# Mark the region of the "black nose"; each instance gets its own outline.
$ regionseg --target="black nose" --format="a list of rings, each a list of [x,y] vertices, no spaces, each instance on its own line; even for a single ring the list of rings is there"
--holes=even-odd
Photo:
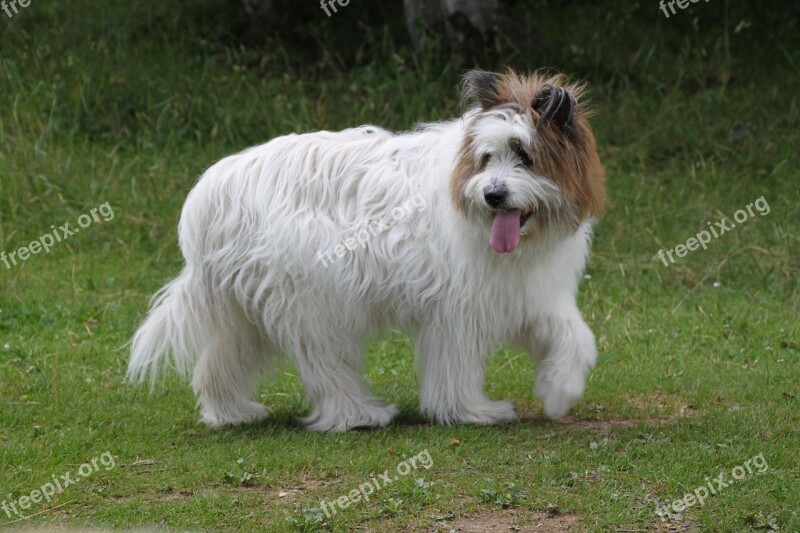
[[[488,205],[493,208],[497,208],[503,205],[507,198],[508,192],[505,188],[496,186],[487,186],[484,190],[484,198]]]

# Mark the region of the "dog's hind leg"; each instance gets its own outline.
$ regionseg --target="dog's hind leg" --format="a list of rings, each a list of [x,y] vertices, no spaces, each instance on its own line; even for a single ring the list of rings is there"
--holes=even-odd
[[[222,307],[222,311],[208,324],[208,342],[200,354],[195,369],[192,383],[202,412],[202,422],[214,428],[244,424],[264,418],[269,414],[265,406],[252,400],[252,395],[259,380],[273,358],[269,344],[256,327],[248,321],[238,306],[231,304]]]
[[[302,340],[297,342],[293,351],[294,360],[303,383],[313,405],[312,412],[303,421],[311,431],[345,431],[356,428],[386,427],[399,412],[395,405],[388,406],[371,394],[361,377],[363,370],[363,348],[354,342],[344,342],[337,340],[308,342]]]

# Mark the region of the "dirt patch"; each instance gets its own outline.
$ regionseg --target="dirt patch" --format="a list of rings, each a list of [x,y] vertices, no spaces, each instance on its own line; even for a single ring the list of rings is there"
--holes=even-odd
[[[304,494],[307,490],[314,489],[321,487],[340,484],[339,480],[328,481],[320,480],[303,480],[300,484],[274,489],[276,488],[269,489],[270,492],[274,492],[280,500],[291,501]]]
[[[542,413],[529,411],[519,411],[518,414],[521,421],[537,423],[544,428],[550,427],[554,430],[567,429],[577,429],[594,431],[607,432],[615,429],[628,428],[640,423],[647,423],[650,421],[644,420],[616,419],[596,419],[592,418],[584,419],[579,419],[572,416],[567,416],[561,419],[554,421],[544,418]],[[556,434],[545,433],[541,438],[545,439]]]
[[[266,486],[259,484],[248,486],[239,485],[235,486],[226,485],[209,488],[202,487],[194,491],[179,491],[171,490],[160,492],[144,494],[140,493],[114,496],[115,500],[120,503],[138,500],[148,503],[153,503],[169,501],[185,502],[197,497],[207,495],[225,495],[231,497],[244,493],[260,493],[266,496],[270,496],[280,501],[296,503],[296,499],[302,501],[305,495],[306,491],[320,487],[340,483],[336,481],[308,480],[290,486],[282,487]]]
[[[518,411],[521,421],[537,423],[543,427],[550,426],[554,429],[575,429],[602,432],[608,432],[618,429],[626,429],[640,424],[652,426],[658,426],[675,420],[692,416],[697,412],[694,406],[682,399],[662,392],[658,392],[647,395],[632,395],[627,400],[639,409],[647,411],[657,415],[644,418],[614,418],[610,419],[592,418],[578,418],[570,416],[554,421],[545,418],[541,412],[535,411]]]
[[[188,491],[182,491],[178,492],[172,491],[162,493],[161,497],[157,501],[179,501],[184,502],[192,500],[196,496],[194,492]]]
[[[681,398],[661,391],[658,391],[653,393],[644,395],[632,395],[628,397],[628,402],[640,409],[658,412],[659,418],[664,417],[670,420],[683,417],[690,416],[695,413],[695,407]]]
[[[578,520],[575,516],[558,513],[541,512],[537,513],[518,513],[513,510],[487,510],[455,519],[446,523],[441,524],[443,528],[436,528],[441,531],[453,531],[463,533],[503,532],[516,531],[527,533],[541,533],[579,531]]]
[[[163,492],[151,493],[138,493],[112,496],[117,503],[125,503],[135,501],[141,501],[148,504],[169,501],[173,501],[184,502],[189,501],[196,497],[208,493],[203,488],[196,492],[188,491],[175,491],[171,490]]]
[[[651,527],[649,531],[657,533],[700,533],[701,530],[698,523],[693,521],[684,522],[680,521],[678,522],[674,522],[654,524]]]
[[[643,422],[637,420],[615,419],[604,420],[582,419],[576,419],[572,417],[567,417],[553,423],[558,427],[564,427],[574,429],[580,429],[593,431],[608,432],[617,429],[633,427],[637,424]]]

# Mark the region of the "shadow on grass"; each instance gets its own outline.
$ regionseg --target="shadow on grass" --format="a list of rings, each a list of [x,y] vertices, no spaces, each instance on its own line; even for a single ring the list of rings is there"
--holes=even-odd
[[[356,428],[348,432],[340,433],[315,433],[322,438],[328,438],[332,436],[367,434],[377,436],[394,436],[416,430],[427,430],[445,437],[454,436],[459,432],[472,431],[502,435],[516,435],[522,430],[533,431],[546,436],[561,432],[608,432],[636,428],[669,425],[683,417],[647,418],[609,418],[603,419],[592,416],[568,416],[556,421],[546,418],[538,411],[520,411],[518,420],[510,423],[490,426],[470,425],[444,426],[433,424],[413,406],[401,406],[400,413],[390,425],[384,428]],[[307,414],[281,410],[270,414],[268,418],[251,424],[218,430],[209,429],[196,424],[190,431],[195,437],[210,436],[223,436],[227,439],[238,439],[245,440],[298,433],[316,435],[305,428],[301,418]]]

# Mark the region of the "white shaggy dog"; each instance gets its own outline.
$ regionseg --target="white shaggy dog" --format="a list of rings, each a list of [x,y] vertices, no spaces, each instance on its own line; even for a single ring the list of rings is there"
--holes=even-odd
[[[464,93],[472,108],[455,121],[423,125],[414,131],[396,135],[376,127],[284,136],[222,160],[206,171],[185,202],[178,233],[186,267],[156,295],[150,314],[133,338],[129,377],[139,381],[169,365],[191,376],[206,425],[217,427],[247,423],[268,415],[266,407],[251,400],[254,388],[271,363],[287,353],[296,365],[314,408],[306,419],[309,429],[342,431],[358,427],[387,426],[398,411],[373,395],[362,379],[365,341],[388,325],[404,328],[413,334],[423,413],[439,424],[498,424],[516,418],[511,402],[489,400],[483,390],[486,357],[501,343],[513,343],[527,350],[538,363],[536,390],[549,417],[560,418],[582,397],[587,373],[597,359],[594,337],[575,304],[577,289],[590,245],[592,220],[603,210],[604,177],[583,107],[578,101],[582,90],[559,77],[523,76],[472,71],[465,76]]]

